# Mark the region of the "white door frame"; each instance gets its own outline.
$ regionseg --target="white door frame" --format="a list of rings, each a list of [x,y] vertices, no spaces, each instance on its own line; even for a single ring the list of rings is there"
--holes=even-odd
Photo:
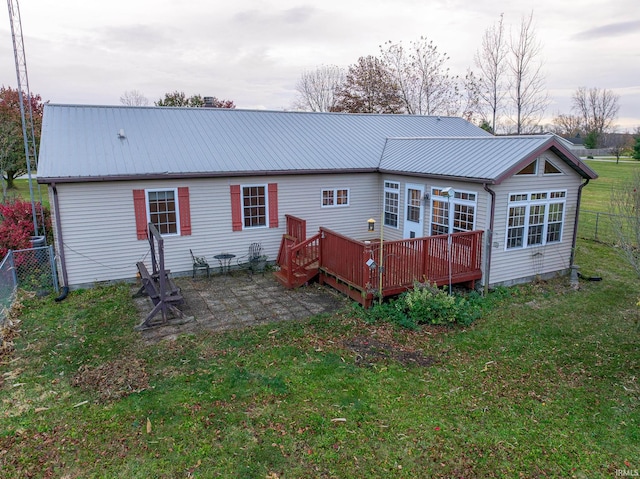
[[[424,236],[424,206],[423,202],[425,185],[413,184],[407,183],[405,187],[404,221],[403,238],[407,238],[420,237]],[[418,207],[417,215],[418,221],[409,219],[412,217],[415,218],[416,216],[414,208]],[[412,203],[410,193],[417,190],[418,194],[414,193],[414,200]]]

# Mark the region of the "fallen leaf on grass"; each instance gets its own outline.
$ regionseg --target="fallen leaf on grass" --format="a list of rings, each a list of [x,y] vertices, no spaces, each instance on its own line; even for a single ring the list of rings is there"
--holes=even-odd
[[[147,434],[151,434],[152,430],[152,426],[151,422],[149,418],[147,418],[146,428]]]

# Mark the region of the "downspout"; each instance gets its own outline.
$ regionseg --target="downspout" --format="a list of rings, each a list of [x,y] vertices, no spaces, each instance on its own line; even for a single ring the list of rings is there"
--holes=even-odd
[[[575,251],[577,241],[577,237],[579,217],[580,207],[581,201],[582,189],[589,183],[590,179],[588,177],[585,182],[580,185],[578,189],[574,227],[572,239],[571,253],[570,258],[570,268],[574,267]]]
[[[67,296],[69,292],[67,271],[64,250],[64,245],[60,217],[60,212],[58,194],[55,182],[51,183],[51,187],[53,195],[53,201],[56,229],[56,234],[58,242],[60,262],[62,273],[62,278],[63,282],[61,295],[54,300],[58,302],[63,301]]]
[[[485,297],[488,293],[492,250],[493,238],[494,225],[495,211],[495,205],[496,193],[488,187],[486,183],[484,183],[483,186],[486,191],[490,194],[491,198],[490,220],[489,227],[486,256],[485,270],[484,293]]]

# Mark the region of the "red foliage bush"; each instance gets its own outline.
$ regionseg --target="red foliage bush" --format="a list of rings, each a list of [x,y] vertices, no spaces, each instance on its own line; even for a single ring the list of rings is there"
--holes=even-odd
[[[32,211],[31,203],[20,199],[13,199],[0,204],[0,258],[4,258],[9,250],[26,249],[31,247],[30,238],[34,233]],[[42,217],[43,211],[40,203],[36,203],[36,214],[39,219]],[[49,230],[50,220],[49,212],[45,209],[44,213],[47,230]]]

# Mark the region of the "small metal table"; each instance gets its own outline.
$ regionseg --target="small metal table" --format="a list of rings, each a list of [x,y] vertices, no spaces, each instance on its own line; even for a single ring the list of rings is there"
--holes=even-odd
[[[218,261],[220,266],[220,270],[222,274],[226,274],[229,272],[230,268],[231,261],[236,255],[228,253],[224,253],[213,256]]]

